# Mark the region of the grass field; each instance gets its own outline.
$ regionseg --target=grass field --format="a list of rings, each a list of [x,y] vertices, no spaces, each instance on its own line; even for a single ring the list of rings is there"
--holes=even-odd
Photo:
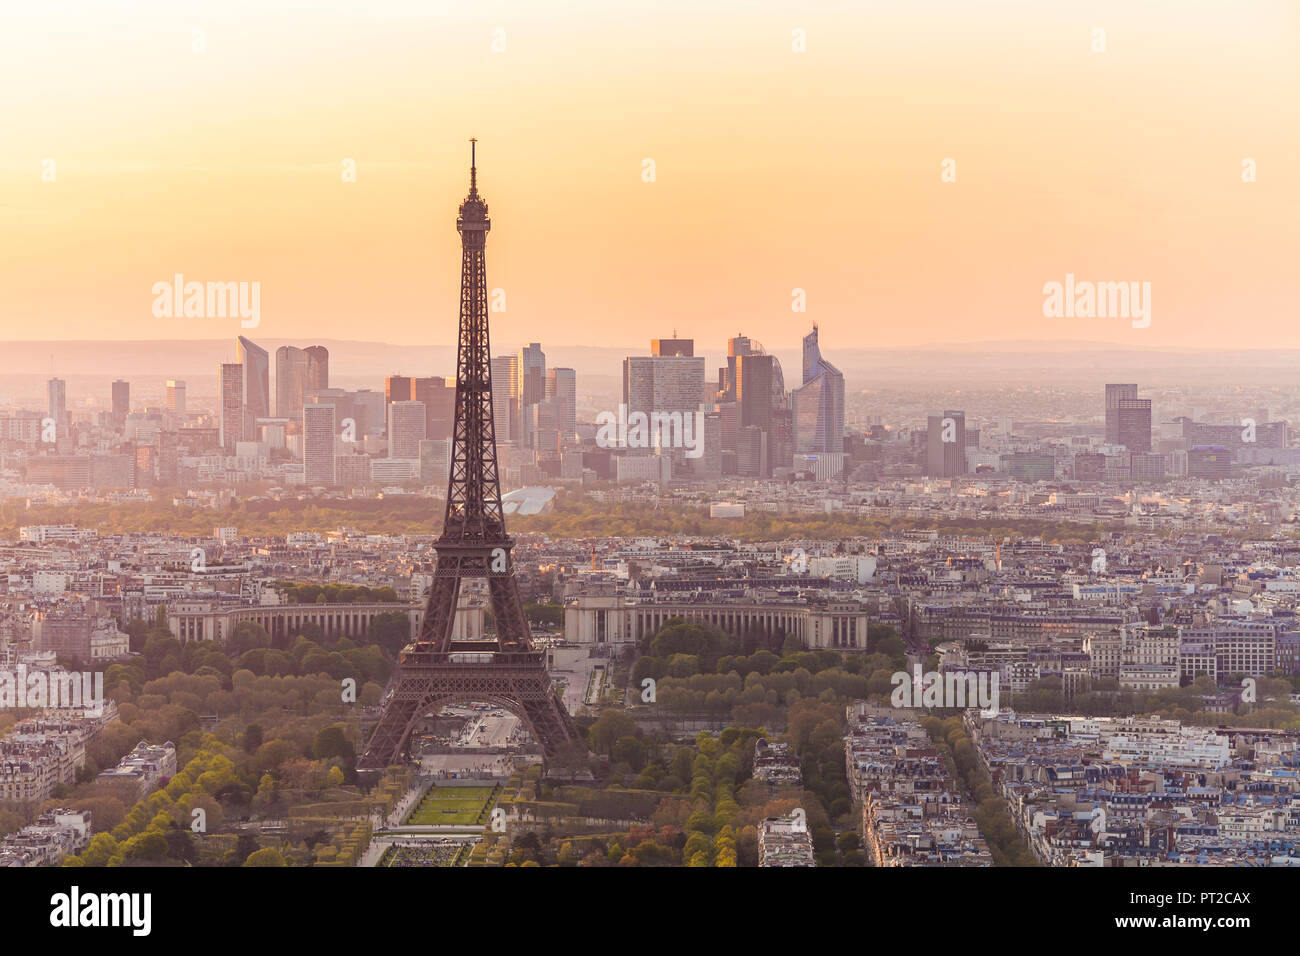
[[[408,825],[449,824],[454,825],[475,825],[485,823],[498,787],[440,787],[434,786],[426,794],[404,822]]]

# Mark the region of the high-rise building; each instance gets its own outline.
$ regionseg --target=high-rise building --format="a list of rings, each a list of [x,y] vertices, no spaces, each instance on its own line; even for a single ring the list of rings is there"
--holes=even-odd
[[[673,459],[673,470],[686,465],[686,428],[690,428],[692,444],[704,438],[693,433],[697,426],[696,413],[701,412],[705,396],[705,359],[701,356],[651,356],[627,357],[624,361],[623,403],[630,423],[637,415],[645,414],[649,428],[649,447],[628,449],[629,454],[652,454],[657,448],[659,455]]]
[[[66,382],[60,378],[52,378],[47,381],[48,417],[54,419],[58,430],[58,437],[62,437],[68,421],[67,414],[67,397]]]
[[[245,430],[245,412],[243,399],[244,391],[243,386],[244,366],[237,363],[224,363],[219,366],[219,416],[218,433],[221,446],[230,454],[233,454],[237,443],[244,440]]]
[[[721,414],[717,412],[706,412],[703,420],[702,455],[691,462],[693,475],[698,479],[719,479],[722,475],[722,467]]]
[[[650,413],[694,412],[699,410],[704,396],[704,357],[682,357],[641,356],[624,359],[623,400],[629,416],[637,412]]]
[[[772,410],[772,420],[768,433],[768,443],[769,465],[773,475],[777,468],[791,468],[795,454],[793,431],[793,412],[789,406],[783,406]]]
[[[426,440],[419,441],[420,480],[427,484],[446,486],[449,476],[452,441],[448,439]]]
[[[553,399],[558,403],[558,412],[557,425],[562,441],[571,442],[576,432],[576,372],[570,368],[551,368],[547,372],[546,396],[548,400]]]
[[[306,380],[304,391],[308,389],[321,389],[329,387],[329,353],[327,347],[316,345],[318,346],[310,346],[303,350],[306,362]]]
[[[751,353],[736,357],[736,374],[735,385],[736,399],[740,407],[740,423],[742,427],[755,426],[767,431],[771,426],[773,403],[774,357],[764,354]]]
[[[1053,454],[1038,452],[1016,452],[1002,457],[1002,469],[1009,477],[1016,480],[1043,481],[1051,480],[1055,475],[1055,460]]]
[[[352,488],[368,484],[371,478],[370,465],[372,460],[368,455],[350,453],[335,455],[335,483],[341,487]]]
[[[283,417],[292,416],[301,411],[303,401],[305,378],[303,372],[305,360],[301,349],[291,346],[282,346],[276,350],[276,414]]]
[[[356,423],[358,436],[381,434],[386,427],[386,404],[384,396],[381,392],[370,389],[358,389],[346,393],[351,402],[352,414]]]
[[[267,351],[243,336],[238,336],[236,342],[237,359],[243,367],[244,440],[256,441],[257,419],[271,417],[269,356]]]
[[[174,485],[179,481],[179,434],[174,431],[163,431],[158,433],[158,448],[157,477],[160,484],[165,486]]]
[[[771,474],[769,467],[768,432],[757,426],[742,426],[737,433],[737,474],[742,476],[761,477]]]
[[[391,402],[388,406],[388,431],[389,457],[415,460],[419,458],[419,442],[426,440],[426,409],[424,403],[409,400]]]
[[[306,485],[334,485],[336,481],[335,458],[336,410],[333,404],[303,404],[303,446],[304,478]]]
[[[734,452],[737,447],[737,438],[740,412],[738,403],[731,401],[729,402],[719,402],[714,405],[714,411],[719,417],[718,435],[719,433],[720,450]],[[723,474],[729,474],[725,470]]]
[[[1105,439],[1107,444],[1121,444],[1119,436],[1119,424],[1118,410],[1120,401],[1126,399],[1137,399],[1138,384],[1106,384],[1105,389]]]
[[[328,351],[324,346],[313,346],[303,349],[291,346],[281,346],[276,353],[276,412],[279,417],[297,418],[302,409],[307,391],[329,388]]]
[[[412,396],[412,378],[408,376],[394,375],[385,378],[385,405],[397,401],[410,401]]]
[[[135,450],[135,488],[153,487],[156,481],[158,468],[158,448],[153,445],[136,445]]]
[[[186,413],[186,381],[173,379],[166,382],[166,407],[168,411],[179,417],[184,417]]]
[[[1228,479],[1231,474],[1232,452],[1220,446],[1195,446],[1187,452],[1188,472],[1189,477],[1213,480]]]
[[[1151,451],[1152,421],[1152,403],[1150,399],[1122,398],[1118,402],[1115,412],[1117,421],[1117,443],[1124,446],[1132,453],[1143,453]]]
[[[455,403],[455,381],[448,382],[444,377],[432,377],[412,379],[410,399],[424,404],[426,411],[426,437],[430,440],[445,440],[451,438],[454,421]]]
[[[750,339],[744,335],[738,335],[728,339],[728,352],[727,365],[719,369],[719,380],[717,400],[721,402],[736,402],[736,371],[737,359],[742,356],[751,354],[752,348]]]
[[[946,410],[940,415],[928,416],[927,441],[927,474],[936,477],[955,477],[966,473],[966,444],[964,412],[959,410]]]
[[[844,413],[844,377],[837,368],[823,358],[819,350],[818,331],[816,325],[803,340],[803,385],[792,393],[794,451],[800,454],[823,454],[843,452]]]
[[[651,356],[666,357],[693,357],[693,339],[682,339],[674,337],[670,339],[651,339]]]
[[[491,359],[490,366],[493,412],[495,436],[498,442],[518,442],[518,397],[520,393],[519,364],[518,355],[501,355]]]
[[[520,404],[521,412],[526,410],[528,406],[544,400],[546,396],[546,357],[539,343],[531,343],[519,352],[520,396]]]
[[[531,343],[519,353],[520,394],[518,398],[520,427],[515,441],[524,447],[535,448],[535,425],[537,418],[532,410],[532,406],[544,401],[546,397],[546,357],[539,343]]]
[[[129,382],[122,380],[114,380],[111,385],[112,416],[116,428],[122,428],[130,411],[130,387]]]

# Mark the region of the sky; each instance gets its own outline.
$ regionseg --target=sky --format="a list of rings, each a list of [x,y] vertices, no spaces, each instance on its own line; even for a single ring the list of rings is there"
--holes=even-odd
[[[479,184],[492,212],[487,278],[503,310],[492,315],[494,340],[644,348],[652,337],[691,336],[710,354],[741,332],[777,351],[793,349],[814,321],[829,359],[837,348],[887,348],[997,341],[1094,341],[1141,348],[1299,347],[1300,7],[1294,0],[781,2],[586,0],[199,3],[173,0],[109,3],[0,4],[0,339],[337,338],[424,345],[454,343],[459,272],[456,208],[467,189],[470,136],[478,138]],[[239,315],[155,316],[153,287],[180,273],[186,281],[259,283],[258,326],[242,327]],[[1045,316],[1045,283],[1149,282],[1150,318]]]

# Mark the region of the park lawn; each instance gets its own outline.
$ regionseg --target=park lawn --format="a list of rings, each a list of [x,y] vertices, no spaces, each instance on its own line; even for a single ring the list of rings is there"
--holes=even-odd
[[[433,786],[415,808],[404,823],[411,825],[449,824],[456,825],[473,825],[483,822],[497,787],[441,787]]]

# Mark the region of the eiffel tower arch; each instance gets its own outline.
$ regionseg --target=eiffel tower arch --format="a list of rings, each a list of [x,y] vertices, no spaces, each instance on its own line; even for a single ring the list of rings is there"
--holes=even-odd
[[[470,191],[459,208],[457,227],[462,239],[462,270],[453,446],[443,529],[435,544],[437,564],[420,635],[400,653],[394,688],[357,768],[376,771],[401,760],[416,722],[452,703],[483,699],[519,715],[548,758],[582,740],[558,693],[553,688],[543,652],[534,648],[511,561],[513,540],[506,533],[498,473],[491,392],[485,242],[490,226],[487,205],[478,194],[476,179],[476,147],[472,146]],[[497,635],[487,640],[453,640],[455,616],[462,580],[485,577]]]

